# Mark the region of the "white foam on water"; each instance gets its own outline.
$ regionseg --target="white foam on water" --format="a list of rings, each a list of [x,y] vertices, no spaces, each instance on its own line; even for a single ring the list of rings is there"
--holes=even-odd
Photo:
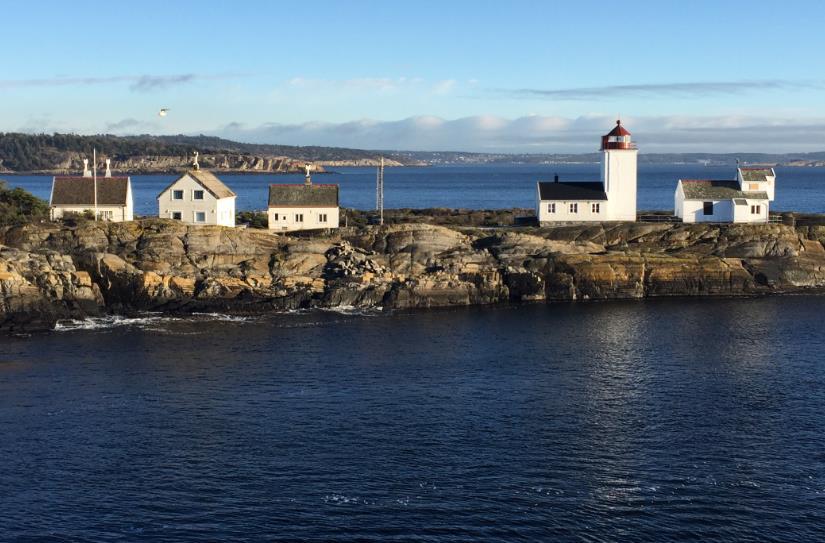
[[[116,315],[110,315],[102,317],[89,317],[85,319],[78,319],[61,320],[56,323],[55,327],[55,331],[62,332],[80,330],[97,330],[128,326],[146,327],[164,322],[168,322],[179,320],[178,318],[165,316],[153,316],[127,317]]]

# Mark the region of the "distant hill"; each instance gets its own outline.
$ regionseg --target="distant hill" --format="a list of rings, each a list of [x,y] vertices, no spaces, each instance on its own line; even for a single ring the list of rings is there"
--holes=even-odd
[[[192,136],[182,135],[160,136],[147,135],[129,136],[100,135],[0,133],[0,172],[29,172],[58,173],[78,171],[84,157],[91,157],[92,149],[97,149],[98,156],[112,159],[114,170],[135,173],[149,173],[178,171],[187,167],[195,150],[201,154],[201,164],[207,167],[230,172],[288,173],[301,171],[305,162],[315,163],[317,171],[323,171],[323,166],[374,166],[380,157],[385,157],[387,166],[458,164],[522,163],[526,164],[561,163],[594,163],[599,161],[599,153],[575,154],[524,154],[371,150],[315,146],[298,146],[242,143],[206,135]],[[734,165],[739,158],[743,163],[797,166],[825,166],[825,152],[775,154],[753,153],[733,153],[723,154],[701,153],[678,154],[660,153],[640,153],[639,163],[683,163],[717,165]]]
[[[399,161],[418,161],[433,165],[442,164],[484,164],[507,163],[539,164],[548,163],[595,163],[600,161],[600,153],[568,154],[545,154],[541,153],[529,154],[448,152],[385,151],[385,155]],[[680,164],[735,165],[738,159],[743,163],[797,166],[825,166],[825,152],[814,152],[812,153],[793,153],[777,154],[755,153],[728,153],[724,154],[704,153],[640,153],[638,159],[641,164]]]
[[[0,171],[13,172],[60,172],[76,170],[81,166],[83,157],[91,157],[93,148],[97,150],[98,156],[112,159],[115,169],[130,169],[136,173],[170,171],[185,168],[195,150],[200,152],[203,165],[229,171],[260,171],[281,173],[301,170],[304,162],[320,164],[329,163],[336,165],[370,165],[376,163],[380,155],[377,151],[313,146],[294,146],[241,143],[210,136],[162,136],[142,135],[136,136],[53,134],[0,133]],[[390,160],[388,165],[403,165]],[[410,159],[408,163],[417,163]]]

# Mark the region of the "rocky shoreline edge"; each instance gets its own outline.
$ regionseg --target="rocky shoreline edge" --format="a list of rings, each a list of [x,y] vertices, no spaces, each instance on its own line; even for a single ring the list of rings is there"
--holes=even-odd
[[[154,312],[176,315],[217,312],[240,315],[254,315],[312,308],[406,309],[574,300],[601,300],[683,296],[750,296],[782,293],[821,292],[825,287],[825,226],[610,223],[564,225],[545,228],[448,226],[420,223],[349,227],[326,233],[287,235],[260,230],[186,225],[174,221],[148,219],[126,223],[31,224],[0,228],[0,333],[17,334],[53,330],[58,320]]]

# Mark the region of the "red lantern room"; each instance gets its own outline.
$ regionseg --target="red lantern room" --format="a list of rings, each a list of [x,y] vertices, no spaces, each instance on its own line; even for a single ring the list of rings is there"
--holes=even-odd
[[[621,121],[617,119],[616,126],[610,132],[602,137],[602,143],[601,150],[619,149],[623,149],[627,150],[631,149],[635,149],[635,145],[631,141],[631,134],[621,125]]]

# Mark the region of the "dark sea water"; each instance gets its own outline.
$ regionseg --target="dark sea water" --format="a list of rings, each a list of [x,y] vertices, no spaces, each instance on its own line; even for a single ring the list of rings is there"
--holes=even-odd
[[[527,165],[444,166],[413,168],[390,168],[385,171],[385,208],[418,208],[441,207],[483,209],[535,207],[535,183],[539,180],[551,180],[556,172],[564,180],[599,180],[599,164]],[[642,165],[638,169],[638,210],[672,210],[675,187],[679,178],[735,179],[735,167],[705,167],[698,165]],[[777,168],[777,198],[771,210],[825,213],[825,168]],[[368,210],[375,207],[375,168],[338,168],[334,174],[313,176],[316,183],[338,183],[341,188],[340,198],[342,206]],[[237,210],[261,210],[266,208],[268,183],[303,183],[303,175],[228,175],[219,175],[238,195]],[[176,177],[168,175],[141,175],[132,177],[136,214],[157,215],[157,195]],[[47,200],[50,194],[51,176],[5,176],[11,184],[22,187]]]
[[[9,541],[723,541],[824,541],[825,529],[825,337],[822,331],[825,297],[799,297],[560,304],[364,315],[311,312],[242,321],[206,316],[184,321],[150,316],[109,327],[103,322],[68,325],[61,332],[25,339],[0,339],[0,540]]]

